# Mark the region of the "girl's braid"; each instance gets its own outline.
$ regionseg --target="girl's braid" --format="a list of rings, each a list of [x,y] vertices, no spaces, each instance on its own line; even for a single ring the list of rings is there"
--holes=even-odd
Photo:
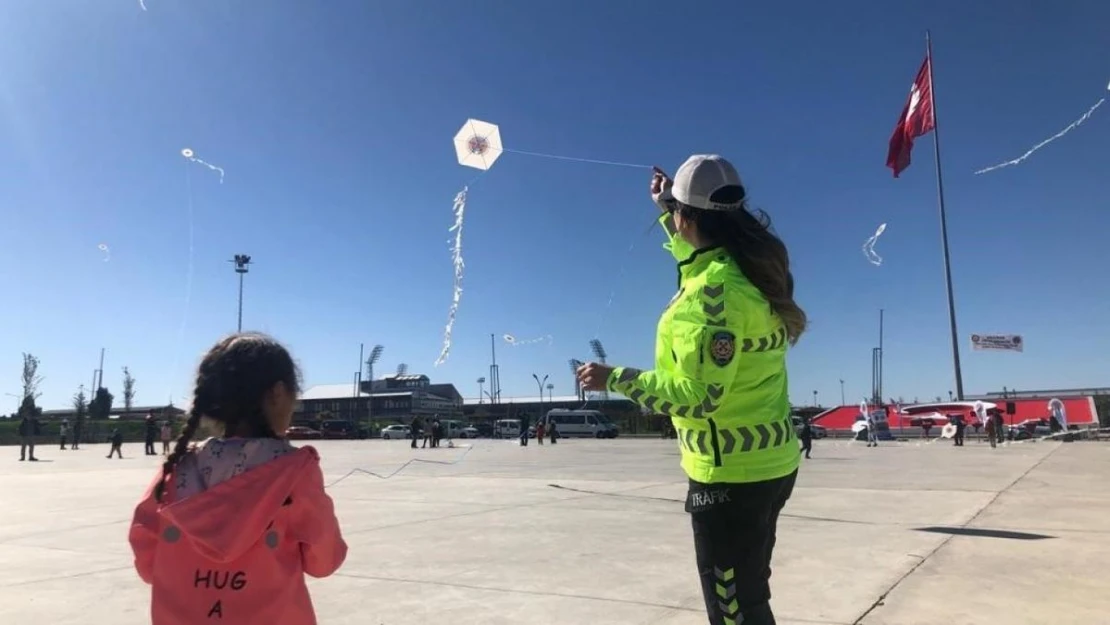
[[[199,427],[204,406],[199,405],[200,397],[195,396],[189,416],[172,452],[166,459],[162,467],[162,476],[154,488],[155,501],[162,503],[167,482],[173,477],[173,472],[176,466],[189,450],[189,446]]]

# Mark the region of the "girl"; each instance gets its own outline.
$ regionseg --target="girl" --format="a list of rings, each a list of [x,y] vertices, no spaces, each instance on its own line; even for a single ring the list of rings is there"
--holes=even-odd
[[[713,624],[773,625],[775,621],[769,602],[770,565],[779,514],[791,494],[799,465],[798,445],[790,415],[785,357],[787,346],[795,343],[806,327],[806,315],[794,300],[787,249],[771,231],[765,215],[748,212],[745,190],[733,165],[717,155],[696,155],[681,166],[673,182],[657,168],[651,183],[651,197],[664,212],[661,220],[670,237],[667,247],[678,262],[679,289],[657,325],[655,369],[647,371],[587,363],[576,372],[584,390],[619,392],[651,410],[671,415],[679,437],[682,466],[690,481],[686,509],[691,514],[696,558],[709,620]]]
[[[298,388],[298,372],[288,352],[272,338],[256,334],[237,334],[220,341],[207,353],[198,368],[194,398],[187,422],[173,449],[135,512],[129,536],[139,577],[152,586],[152,625],[193,625],[218,619],[244,625],[313,625],[317,622],[303,575],[325,577],[335,572],[345,559],[347,547],[342,538],[331,500],[325,492],[318,454],[312,447],[293,448],[283,437],[292,420]],[[190,444],[202,423],[218,437]]]
[[[164,421],[161,427],[162,455],[168,455],[170,452],[170,445],[172,438],[172,428],[169,421]]]

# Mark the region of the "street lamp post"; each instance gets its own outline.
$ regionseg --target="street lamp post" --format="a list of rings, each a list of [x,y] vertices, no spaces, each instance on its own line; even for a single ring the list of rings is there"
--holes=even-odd
[[[239,276],[238,318],[237,331],[242,333],[243,288],[244,286],[244,276],[249,270],[249,265],[252,263],[250,255],[236,254],[230,262],[234,263],[235,267],[235,271]]]
[[[548,399],[549,403],[553,403],[553,394],[554,384],[549,382],[546,386],[546,387],[548,391]]]
[[[814,389],[813,393],[814,399],[814,407],[818,407],[818,391]]]
[[[845,387],[844,389],[845,381],[842,379],[839,380],[840,385],[841,395],[841,406],[846,405],[845,392]]]
[[[544,386],[547,382],[549,375],[543,375],[542,381],[538,375],[533,372],[532,376],[537,383],[539,389],[540,403],[540,418],[542,418],[543,410],[543,396]]]
[[[374,346],[366,362],[368,370],[369,392],[367,412],[368,427],[371,427],[372,415],[373,389],[373,370],[374,364],[379,361],[384,349],[382,345],[379,344]]]
[[[486,380],[486,377],[480,377],[476,380],[479,385],[479,404],[481,404],[483,400],[484,392],[484,388],[483,386]]]

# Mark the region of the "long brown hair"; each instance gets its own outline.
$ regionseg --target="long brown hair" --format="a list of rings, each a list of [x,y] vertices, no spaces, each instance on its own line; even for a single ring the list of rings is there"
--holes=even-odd
[[[789,265],[789,255],[785,245],[772,230],[770,217],[761,210],[750,212],[745,201],[737,210],[729,211],[696,209],[678,202],[677,211],[683,219],[691,222],[705,242],[712,246],[725,248],[747,279],[760,291],[783,322],[791,345],[795,344],[807,327],[807,315],[794,299],[794,281]],[[742,201],[745,192],[742,186],[721,189],[711,200],[716,202],[729,203]],[[715,197],[719,194],[732,197]]]
[[[300,374],[288,351],[272,337],[255,333],[242,333],[229,336],[212,347],[201,361],[197,371],[193,402],[188,418],[171,454],[165,460],[162,470],[162,478],[155,486],[154,493],[156,501],[162,502],[166,486],[180,460],[189,452],[190,445],[204,418],[217,435],[268,438],[277,438],[263,409],[264,396],[280,381],[294,395],[299,393]]]

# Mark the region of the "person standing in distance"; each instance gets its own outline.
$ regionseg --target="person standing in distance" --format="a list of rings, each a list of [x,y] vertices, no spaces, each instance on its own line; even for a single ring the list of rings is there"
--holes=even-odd
[[[786,351],[806,329],[806,315],[793,298],[794,286],[785,245],[771,230],[766,214],[749,212],[745,189],[735,168],[719,155],[693,155],[680,167],[673,181],[656,167],[650,186],[652,199],[664,212],[660,220],[669,235],[668,249],[678,262],[678,290],[660,319],[657,331],[654,369],[647,371],[588,362],[576,371],[585,390],[618,392],[652,410],[672,416],[689,485],[686,507],[692,518],[695,554],[710,624],[773,625],[769,583],[778,516],[792,493],[800,461],[788,397]]]
[[[814,436],[812,426],[809,418],[803,418],[801,431],[798,433],[802,444],[801,451],[806,459],[810,459],[810,454],[812,450],[812,443]]]

